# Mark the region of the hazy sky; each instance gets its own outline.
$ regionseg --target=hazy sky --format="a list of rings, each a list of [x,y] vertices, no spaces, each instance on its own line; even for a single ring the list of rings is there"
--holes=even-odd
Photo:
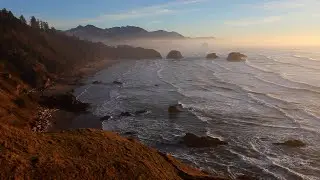
[[[225,39],[232,39],[239,42],[244,41],[275,43],[273,44],[282,43],[320,44],[320,0],[151,0],[63,0],[0,0],[0,7],[5,7],[11,10],[17,15],[22,14],[29,16],[33,15],[47,21],[59,29],[66,29],[80,25],[92,24],[104,28],[116,26],[133,25],[142,27],[148,30],[153,30],[162,29],[172,31],[176,31],[187,36],[213,36]]]

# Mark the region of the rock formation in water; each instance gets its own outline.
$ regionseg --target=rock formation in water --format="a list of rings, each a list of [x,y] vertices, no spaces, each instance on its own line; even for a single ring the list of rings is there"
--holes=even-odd
[[[123,83],[119,81],[113,81],[113,84],[120,85],[124,84]]]
[[[227,58],[228,61],[246,61],[247,57],[247,56],[238,52],[233,52],[229,54]]]
[[[305,147],[306,145],[305,143],[299,140],[288,140],[282,143],[273,143],[276,145],[281,145],[289,147]]]
[[[97,84],[95,85],[99,84],[103,84],[102,81],[93,81],[92,84]]]
[[[169,52],[166,58],[169,59],[182,59],[183,57],[181,53],[182,52],[180,52],[176,50],[173,50]]]
[[[105,121],[110,119],[112,117],[108,115],[105,116],[100,118],[101,121]]]
[[[213,138],[208,136],[204,137],[199,137],[191,133],[187,133],[183,138],[183,142],[186,146],[191,147],[201,148],[206,147],[213,147],[221,145],[227,145],[228,143],[217,138]]]
[[[170,114],[174,114],[178,113],[183,112],[183,108],[181,104],[175,104],[177,105],[173,105],[169,106],[168,111]]]
[[[91,106],[87,103],[83,103],[77,99],[74,95],[70,93],[65,93],[67,94],[61,94],[46,96],[41,96],[40,104],[41,104],[44,106],[51,108],[56,108],[67,111],[74,112],[85,112]]]
[[[216,53],[211,53],[207,55],[206,58],[209,59],[214,59],[218,58],[218,57]]]

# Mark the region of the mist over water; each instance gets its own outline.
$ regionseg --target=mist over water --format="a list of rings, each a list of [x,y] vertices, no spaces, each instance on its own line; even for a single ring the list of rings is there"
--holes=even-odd
[[[131,135],[145,143],[162,151],[170,153],[184,161],[212,172],[230,173],[232,177],[238,174],[244,174],[256,176],[262,179],[320,179],[320,52],[306,49],[296,49],[292,50],[264,48],[248,48],[236,49],[248,55],[248,60],[244,62],[227,62],[226,58],[231,49],[210,44],[206,48],[202,41],[189,48],[186,44],[174,49],[180,50],[186,58],[179,60],[147,60],[123,61],[98,73],[87,80],[87,85],[76,90],[79,99],[93,104],[92,110],[93,114],[99,117],[107,115],[114,116],[110,120],[103,122],[103,129]],[[188,132],[203,136],[218,137],[228,142],[228,145],[211,148],[189,148],[180,143],[182,136]],[[307,147],[299,148],[292,148],[274,145],[273,143],[283,142],[290,139],[298,139],[306,143]],[[167,110],[168,106],[180,102],[186,111],[174,117],[169,116]],[[141,110],[148,110],[144,114],[128,117],[118,117],[121,112],[134,112]],[[213,61],[202,58],[210,51],[217,53],[221,57]],[[161,48],[162,55],[167,53],[171,46]],[[97,80],[105,83],[96,86],[90,83]],[[116,85],[111,82],[116,81],[123,82],[123,85]]]

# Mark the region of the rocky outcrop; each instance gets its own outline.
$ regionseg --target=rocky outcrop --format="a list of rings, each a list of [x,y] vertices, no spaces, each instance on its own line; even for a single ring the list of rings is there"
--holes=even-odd
[[[83,112],[87,111],[90,105],[88,103],[84,103],[76,99],[76,98],[73,94],[69,93],[64,93],[66,94],[61,94],[46,96],[42,96],[40,100],[40,104],[50,108],[55,108],[71,112]]]
[[[273,143],[276,145],[280,145],[290,147],[305,147],[306,145],[305,143],[300,140],[288,140],[282,143]]]
[[[135,113],[135,115],[139,115],[147,113],[148,111],[144,109],[145,110],[137,110]]]
[[[105,121],[110,119],[112,117],[108,115],[105,116],[100,118],[101,121]]]
[[[218,57],[216,53],[211,53],[207,55],[206,58],[209,59],[217,59]]]
[[[124,117],[128,117],[133,116],[130,112],[121,112],[120,116]]]
[[[174,114],[178,113],[183,112],[183,106],[180,104],[175,104],[177,105],[173,105],[169,106],[168,111],[170,114]]]
[[[246,61],[247,57],[247,56],[238,52],[233,52],[229,54],[227,58],[228,61]]]
[[[215,147],[221,145],[227,145],[228,143],[217,138],[213,138],[208,136],[204,137],[199,137],[191,133],[187,133],[183,138],[183,142],[186,146],[191,147],[201,148],[206,147]]]
[[[119,81],[113,81],[113,84],[120,85],[124,84],[123,83]]]
[[[182,59],[183,57],[180,51],[174,50],[173,50],[169,52],[166,58],[169,59]]]
[[[104,84],[100,81],[93,81],[92,84],[97,84],[95,85],[100,84]]]

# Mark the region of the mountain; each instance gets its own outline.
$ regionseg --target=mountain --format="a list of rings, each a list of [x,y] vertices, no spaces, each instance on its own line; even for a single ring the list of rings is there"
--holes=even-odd
[[[75,28],[65,31],[66,34],[70,36],[75,36],[81,38],[81,39],[97,41],[98,40],[120,40],[141,39],[145,38],[148,39],[183,39],[186,38],[182,35],[176,32],[168,32],[163,30],[153,31],[150,32],[142,28],[133,26],[128,26],[118,27],[108,28],[104,29],[96,27],[92,25],[87,25],[85,26],[79,26]]]

